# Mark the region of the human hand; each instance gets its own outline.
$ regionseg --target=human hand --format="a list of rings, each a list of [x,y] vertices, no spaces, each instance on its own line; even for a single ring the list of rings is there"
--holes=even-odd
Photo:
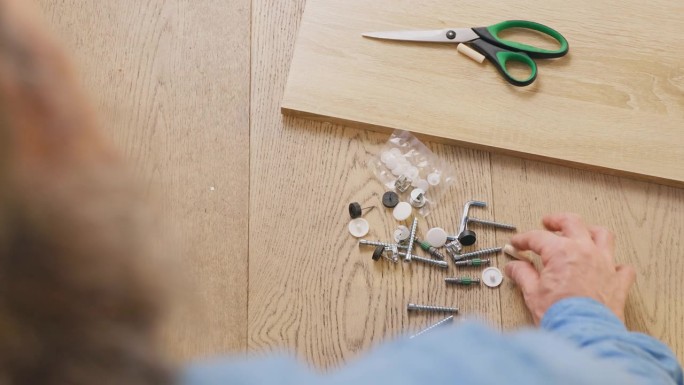
[[[629,290],[636,278],[636,273],[631,266],[614,264],[614,235],[606,228],[595,226],[587,226],[577,214],[560,213],[545,216],[542,222],[548,231],[536,230],[516,235],[510,241],[513,246],[521,251],[531,250],[541,257],[543,267],[540,272],[529,262],[520,260],[509,262],[505,267],[506,274],[520,286],[525,302],[537,325],[549,307],[562,299],[573,297],[589,297],[607,306],[624,322],[624,308]]]

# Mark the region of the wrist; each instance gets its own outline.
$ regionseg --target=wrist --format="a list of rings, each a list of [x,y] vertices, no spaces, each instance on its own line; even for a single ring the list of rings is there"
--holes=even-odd
[[[594,321],[601,320],[607,327],[615,327],[625,329],[623,322],[615,314],[612,310],[602,303],[590,297],[567,297],[556,302],[548,308],[542,317],[540,323],[541,328],[549,330],[554,330],[565,327],[570,324],[583,324]]]

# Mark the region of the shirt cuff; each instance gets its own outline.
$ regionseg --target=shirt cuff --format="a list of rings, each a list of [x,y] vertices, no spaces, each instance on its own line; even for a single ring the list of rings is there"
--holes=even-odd
[[[552,331],[564,331],[571,334],[586,332],[589,329],[594,332],[598,329],[608,329],[625,331],[626,327],[622,322],[611,310],[601,303],[593,299],[586,297],[572,297],[557,302],[548,309],[542,319],[540,326],[544,329]]]

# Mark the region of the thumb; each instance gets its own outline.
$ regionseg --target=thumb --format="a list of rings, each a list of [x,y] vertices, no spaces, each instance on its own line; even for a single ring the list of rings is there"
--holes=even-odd
[[[507,276],[511,278],[521,289],[524,295],[533,292],[539,284],[539,274],[535,267],[530,263],[526,261],[511,261],[505,265],[504,269]]]

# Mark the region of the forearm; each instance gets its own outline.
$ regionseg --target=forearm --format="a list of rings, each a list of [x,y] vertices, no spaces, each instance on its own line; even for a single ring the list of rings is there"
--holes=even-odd
[[[591,352],[602,359],[609,360],[618,364],[633,376],[644,383],[653,384],[684,384],[682,369],[674,355],[668,347],[652,337],[642,334],[628,331],[622,323],[608,308],[594,300],[586,298],[572,298],[560,301],[547,310],[541,323],[542,328],[546,329],[570,339],[580,347]]]

